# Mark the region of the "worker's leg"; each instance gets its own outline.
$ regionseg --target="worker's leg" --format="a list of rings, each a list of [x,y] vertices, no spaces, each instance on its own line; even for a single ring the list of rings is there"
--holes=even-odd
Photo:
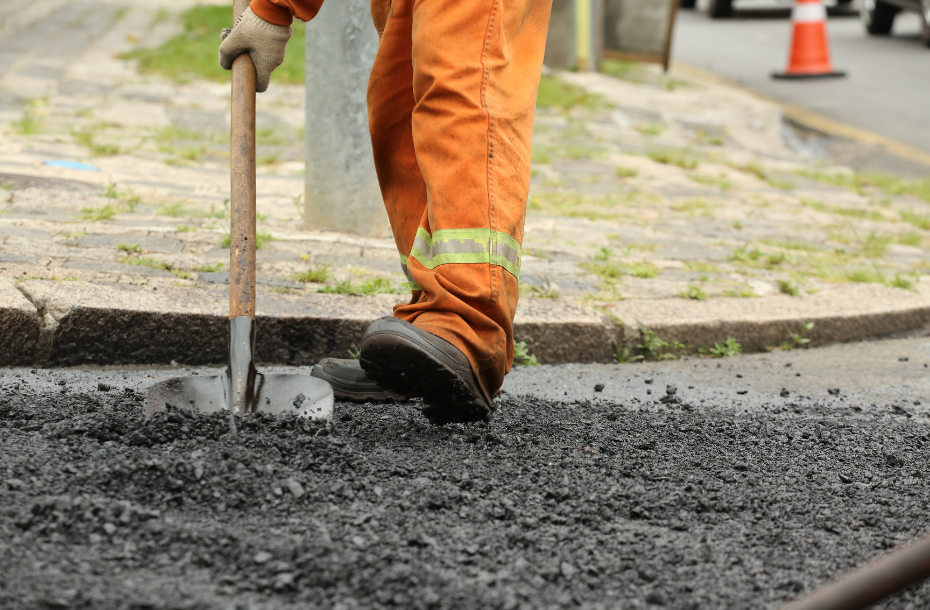
[[[530,172],[532,125],[552,0],[414,0],[411,14],[403,17],[411,22],[413,82],[412,138],[420,173],[425,181],[427,203],[410,250],[409,271],[422,292],[416,301],[396,309],[394,315],[452,343],[465,353],[486,392],[492,394],[500,387],[513,359],[512,323],[517,305],[521,247]],[[392,215],[399,246],[409,244],[410,215],[419,207],[409,199],[402,203],[406,213]],[[413,179],[412,165],[397,166],[391,181]],[[395,8],[410,8],[410,2],[395,2]],[[402,158],[406,162],[406,139]]]
[[[412,0],[372,0],[371,7],[373,20],[380,37],[379,47],[370,77],[368,92],[369,121],[375,165],[384,201],[400,256],[401,263],[410,280],[407,260],[418,228],[427,206],[427,189],[418,164],[413,142],[411,119],[415,103],[413,92],[413,69],[411,57]],[[420,298],[420,292],[411,281],[414,302]]]

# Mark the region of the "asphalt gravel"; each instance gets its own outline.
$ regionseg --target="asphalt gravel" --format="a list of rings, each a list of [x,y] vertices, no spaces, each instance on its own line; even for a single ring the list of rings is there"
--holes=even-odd
[[[871,389],[854,385],[838,371],[818,385],[817,362],[829,369],[830,351],[604,367],[533,367],[513,372],[491,423],[432,427],[413,404],[379,405],[338,404],[331,424],[292,419],[239,418],[239,436],[230,439],[225,418],[169,412],[144,421],[141,411],[144,386],[179,370],[141,371],[0,370],[0,608],[260,609],[299,608],[624,608],[717,609],[773,608],[831,577],[928,530],[930,420],[912,398],[926,389],[926,341],[861,344],[847,362],[873,361]],[[930,606],[930,586],[922,584],[878,607],[921,610]],[[887,374],[910,380],[889,388]]]

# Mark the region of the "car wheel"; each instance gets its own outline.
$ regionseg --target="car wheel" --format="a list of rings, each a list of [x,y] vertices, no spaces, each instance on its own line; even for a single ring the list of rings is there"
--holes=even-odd
[[[711,0],[709,10],[710,17],[716,19],[731,17],[733,12],[733,0]]]
[[[680,4],[679,7],[683,9],[691,9],[695,8],[697,0],[680,0]]]
[[[873,35],[886,35],[890,33],[893,25],[894,19],[900,9],[881,0],[861,0],[859,14],[862,22],[867,32]]]
[[[922,39],[926,47],[930,47],[930,0],[921,0],[920,5],[920,9],[922,25]]]

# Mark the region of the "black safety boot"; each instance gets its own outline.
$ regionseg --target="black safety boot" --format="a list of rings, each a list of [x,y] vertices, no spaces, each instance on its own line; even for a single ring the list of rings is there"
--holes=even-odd
[[[433,424],[442,425],[446,423],[480,421],[487,420],[494,408],[493,403],[478,381],[466,356],[452,344],[405,321],[392,317],[385,317],[374,322],[367,330],[361,342],[360,364],[369,378],[382,387],[404,395],[422,397],[428,405],[422,412]]]
[[[326,358],[312,367],[311,376],[327,381],[333,388],[334,397],[338,400],[344,400],[356,402],[385,402],[392,401],[401,402],[406,401],[407,397],[385,389],[381,389],[378,384],[367,377],[358,360],[346,359]]]

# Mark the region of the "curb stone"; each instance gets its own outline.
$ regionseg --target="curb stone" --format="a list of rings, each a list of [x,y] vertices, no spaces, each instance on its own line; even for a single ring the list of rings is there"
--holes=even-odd
[[[622,323],[626,340],[617,339],[632,350],[640,339],[639,324],[652,331],[662,340],[686,344],[690,353],[732,336],[741,344],[743,352],[759,352],[776,347],[788,339],[789,332],[801,333],[804,322],[816,324],[807,335],[812,346],[883,337],[930,327],[930,287],[921,284],[916,292],[873,284],[847,284],[814,294],[797,297],[782,295],[748,299],[726,298],[697,301],[682,299],[627,301],[617,304],[611,311]]]
[[[888,336],[930,327],[930,286],[920,285],[916,292],[875,285],[843,285],[806,297],[775,296],[749,299],[726,298],[697,301],[682,299],[633,300],[617,303],[610,313],[615,323],[597,311],[563,299],[522,299],[515,321],[515,340],[526,342],[528,349],[544,364],[612,362],[615,345],[633,348],[641,341],[640,324],[664,340],[686,344],[690,353],[731,336],[741,343],[744,352],[758,352],[778,346],[807,322],[816,323],[808,337],[812,346]],[[0,281],[0,365],[34,365],[55,366],[180,363],[191,365],[222,364],[226,359],[228,293],[222,289],[166,287],[31,280],[17,284]],[[329,294],[295,295],[261,292],[257,360],[269,364],[310,365],[327,356],[344,357],[374,319],[389,314],[399,295],[360,297]]]
[[[0,279],[0,366],[10,366],[31,363],[38,336],[38,316],[36,307],[20,293],[12,281]]]

